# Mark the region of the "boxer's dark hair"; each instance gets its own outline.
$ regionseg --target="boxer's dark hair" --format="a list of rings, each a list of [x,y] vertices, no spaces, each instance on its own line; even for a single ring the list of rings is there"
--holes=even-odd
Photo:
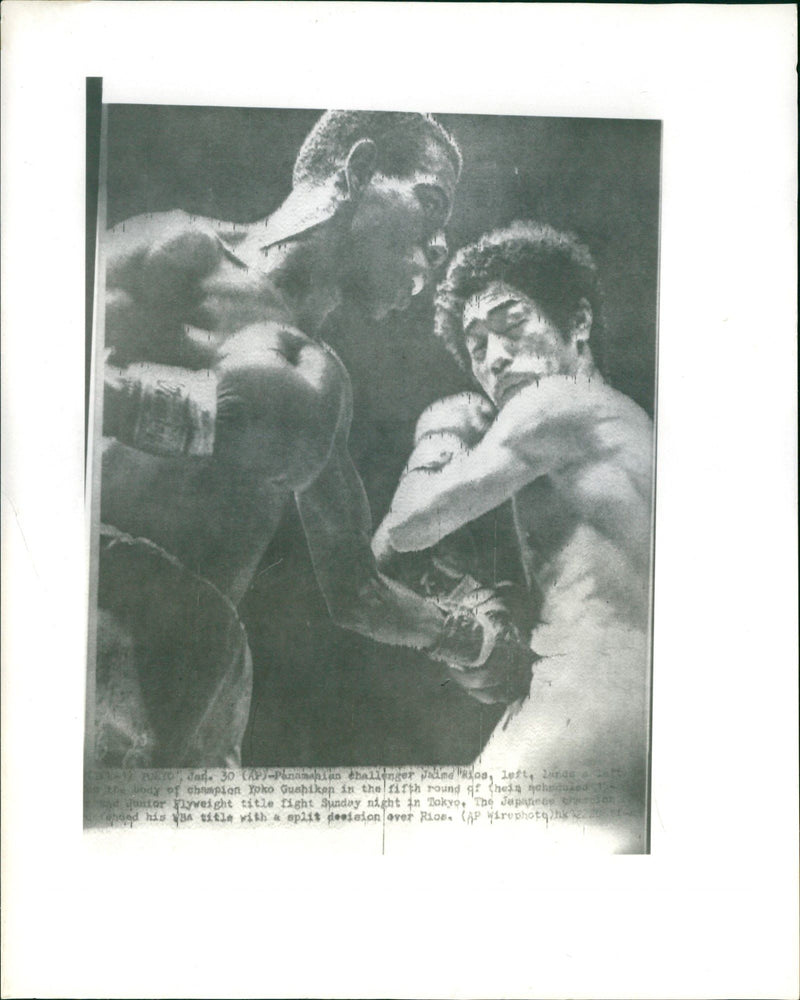
[[[376,145],[376,169],[387,176],[400,177],[408,176],[417,168],[426,140],[432,136],[441,145],[453,164],[458,177],[462,166],[461,151],[451,134],[429,114],[400,112],[344,111],[326,111],[304,141],[296,160],[293,175],[294,185],[324,180],[343,165],[349,152],[355,143],[362,139],[371,139]]]
[[[468,299],[500,279],[533,299],[562,333],[567,331],[581,297],[589,302],[593,315],[590,341],[593,359],[599,370],[603,371],[602,344],[603,323],[601,290],[596,264],[589,250],[573,234],[530,221],[515,221],[506,227],[484,235],[478,241],[459,250],[450,263],[445,277],[437,289],[435,309],[435,331],[463,369],[471,370],[463,326],[463,310]]]

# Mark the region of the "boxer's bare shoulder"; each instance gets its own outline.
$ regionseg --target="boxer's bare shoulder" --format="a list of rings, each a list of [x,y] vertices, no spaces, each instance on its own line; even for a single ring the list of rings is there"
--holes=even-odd
[[[155,272],[161,279],[181,277],[199,277],[212,271],[225,254],[224,245],[219,233],[220,223],[179,210],[140,215],[119,223],[107,231],[104,242],[107,281],[110,286],[125,287],[132,284],[137,290],[148,288],[148,277]]]
[[[592,462],[612,455],[623,456],[638,466],[649,467],[652,444],[652,423],[644,411],[629,398],[601,380],[552,377],[525,387],[505,405],[493,427],[494,444],[507,448],[518,460],[534,463],[539,474],[552,473],[576,463]]]

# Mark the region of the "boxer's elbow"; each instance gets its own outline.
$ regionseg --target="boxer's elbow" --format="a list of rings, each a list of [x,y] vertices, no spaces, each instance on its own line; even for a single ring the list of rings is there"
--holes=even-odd
[[[418,509],[392,519],[387,525],[386,533],[389,544],[393,550],[399,553],[420,551],[431,547],[441,540],[444,535],[438,528],[441,523],[430,511]]]

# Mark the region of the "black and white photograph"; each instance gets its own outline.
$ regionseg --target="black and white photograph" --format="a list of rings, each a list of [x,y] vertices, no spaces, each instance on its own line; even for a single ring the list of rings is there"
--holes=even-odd
[[[579,844],[602,834],[609,851],[645,851],[650,697],[660,130],[659,121],[514,117],[366,111],[112,105],[104,108],[100,273],[102,424],[96,423],[97,595],[86,746],[89,770],[474,766],[493,777],[495,814],[580,831]],[[441,802],[463,805],[459,782],[449,782]]]
[[[797,514],[797,12],[791,4],[458,3],[6,0],[1,9],[2,669],[0,995],[14,997],[379,997],[686,1000],[798,996]]]

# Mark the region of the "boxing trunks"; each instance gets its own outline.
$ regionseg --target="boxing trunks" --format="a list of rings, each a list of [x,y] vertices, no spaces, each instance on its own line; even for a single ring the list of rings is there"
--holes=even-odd
[[[100,530],[93,758],[96,767],[156,767],[241,766],[241,743],[248,720],[252,683],[252,662],[246,634],[233,603],[212,584],[186,568],[180,561],[147,539],[134,538],[104,524]]]

